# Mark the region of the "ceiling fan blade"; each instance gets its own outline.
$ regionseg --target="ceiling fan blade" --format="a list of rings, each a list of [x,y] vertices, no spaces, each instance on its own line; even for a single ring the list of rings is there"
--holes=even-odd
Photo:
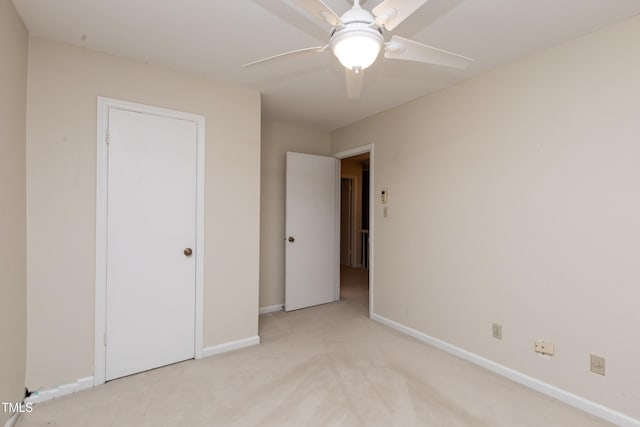
[[[466,69],[474,60],[470,58],[440,49],[394,35],[385,46],[385,58],[413,61],[460,69]]]
[[[290,0],[295,4],[306,12],[333,27],[337,27],[342,25],[341,18],[329,7],[321,0]]]
[[[394,29],[417,10],[425,4],[428,0],[384,0],[382,3],[375,7],[372,11],[376,19],[376,23],[390,31]]]
[[[299,55],[303,54],[314,53],[321,53],[326,52],[327,46],[316,46],[318,47],[305,48],[292,51],[276,55],[266,58],[262,59],[242,65],[242,68],[246,68],[269,61],[278,59],[287,56]]]
[[[361,95],[362,91],[364,77],[363,75],[363,71],[360,71],[357,73],[349,69],[345,68],[346,85],[347,93],[347,98],[351,100],[359,99]]]

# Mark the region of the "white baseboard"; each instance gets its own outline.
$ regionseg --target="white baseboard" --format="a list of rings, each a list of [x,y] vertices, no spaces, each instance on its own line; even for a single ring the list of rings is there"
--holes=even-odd
[[[640,427],[640,421],[629,416],[544,382],[473,353],[462,349],[451,344],[376,314],[372,314],[372,319],[442,350],[500,375],[520,384],[563,402],[578,409],[622,427]]]
[[[6,421],[4,427],[14,427],[18,420],[18,417],[21,415],[18,413],[14,414]]]
[[[25,399],[25,403],[31,403],[35,404],[48,401],[94,387],[94,376],[82,378],[73,383],[61,385],[55,388],[41,391],[34,391],[29,397]],[[260,336],[255,336],[248,338],[226,343],[220,345],[209,347],[203,349],[203,357],[207,357],[226,352],[254,345],[260,344]],[[5,427],[13,427],[8,425]]]
[[[31,403],[35,404],[48,401],[94,387],[94,376],[82,378],[73,383],[61,385],[52,389],[38,391],[34,391],[29,397],[25,399],[25,403]],[[260,336],[252,337],[206,348],[203,351],[203,357],[206,357],[242,348],[260,343]]]
[[[218,345],[214,346],[207,347],[203,349],[203,357],[208,357],[219,354],[251,346],[256,345],[260,343],[260,338],[261,337],[257,336],[247,338]]]
[[[266,314],[274,312],[283,311],[284,309],[284,305],[282,304],[277,304],[279,305],[274,305],[270,306],[262,307],[259,308],[259,314]]]
[[[51,400],[87,389],[94,387],[94,376],[82,378],[73,383],[62,385],[52,389],[31,392],[33,393],[25,399],[25,403],[31,403],[35,404]]]

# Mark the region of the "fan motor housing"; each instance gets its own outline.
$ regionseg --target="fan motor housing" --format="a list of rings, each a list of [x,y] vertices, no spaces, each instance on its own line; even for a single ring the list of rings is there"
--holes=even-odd
[[[343,39],[357,35],[368,37],[378,41],[382,47],[384,43],[384,38],[380,28],[372,28],[370,24],[357,22],[352,22],[354,23],[345,24],[344,27],[337,29],[332,32],[329,44],[332,49]]]
[[[341,17],[343,25],[334,29],[331,33],[331,36],[329,44],[332,51],[338,43],[346,38],[354,36],[361,36],[369,38],[378,42],[380,46],[384,45],[384,39],[381,28],[375,24],[375,17],[368,11],[358,6],[356,6],[344,13]]]

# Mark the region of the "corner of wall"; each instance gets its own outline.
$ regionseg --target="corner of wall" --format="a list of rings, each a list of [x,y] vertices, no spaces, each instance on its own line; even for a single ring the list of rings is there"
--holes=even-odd
[[[3,29],[3,36],[0,40],[0,111],[4,112],[0,119],[0,199],[4,207],[0,222],[0,282],[2,284],[2,298],[0,298],[0,335],[2,339],[0,350],[0,402],[21,403],[24,397],[26,353],[26,112],[27,86],[28,46],[28,32],[10,0],[0,1],[0,25]],[[16,418],[0,409],[0,424],[15,422]]]

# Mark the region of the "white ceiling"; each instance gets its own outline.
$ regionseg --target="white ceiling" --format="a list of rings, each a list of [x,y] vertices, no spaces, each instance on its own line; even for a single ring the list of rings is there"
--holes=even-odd
[[[453,71],[410,62],[379,59],[365,74],[364,94],[360,100],[347,101],[344,84],[344,72],[331,53],[289,58],[248,69],[240,69],[241,64],[290,50],[327,44],[329,27],[305,16],[286,0],[13,0],[30,32],[49,38],[190,73],[208,76],[217,80],[245,85],[259,90],[263,95],[263,113],[266,117],[296,120],[328,129],[337,128],[443,88],[541,49],[569,40],[640,13],[640,0],[431,0],[392,33],[475,58],[476,62],[466,71]],[[341,15],[351,6],[348,0],[324,0]],[[370,9],[381,0],[367,0],[363,6]]]

